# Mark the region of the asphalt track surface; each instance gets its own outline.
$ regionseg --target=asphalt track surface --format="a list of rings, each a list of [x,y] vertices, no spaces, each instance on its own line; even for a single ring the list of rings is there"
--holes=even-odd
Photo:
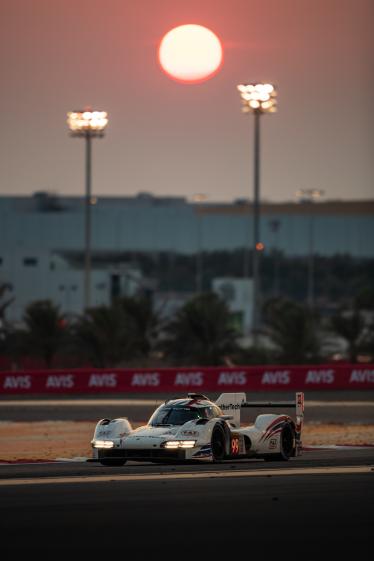
[[[355,450],[306,452],[302,457],[285,462],[266,463],[258,460],[199,465],[161,465],[131,462],[120,468],[107,468],[95,463],[60,463],[0,465],[0,538],[2,559],[13,559],[16,553],[47,552],[55,556],[60,553],[73,557],[78,552],[82,555],[104,555],[107,559],[114,552],[124,560],[151,559],[220,558],[224,555],[234,559],[247,558],[259,553],[262,559],[296,558],[304,559],[315,553],[326,558],[328,546],[332,554],[354,552],[357,557],[368,558],[372,543],[374,491],[374,449]]]
[[[104,418],[128,417],[131,422],[143,422],[148,419],[156,407],[165,399],[173,396],[157,395],[152,396],[148,394],[133,396],[89,396],[65,397],[25,398],[15,397],[11,399],[4,396],[0,400],[0,421],[52,421],[83,420],[94,421]],[[334,391],[305,392],[305,421],[310,422],[337,423],[374,423],[374,392]],[[295,394],[290,392],[268,393],[254,393],[247,396],[247,400],[258,401],[286,401],[295,399]],[[244,423],[252,420],[264,410],[256,409],[244,409],[242,413],[242,419]],[[217,395],[212,395],[211,399],[216,399]]]

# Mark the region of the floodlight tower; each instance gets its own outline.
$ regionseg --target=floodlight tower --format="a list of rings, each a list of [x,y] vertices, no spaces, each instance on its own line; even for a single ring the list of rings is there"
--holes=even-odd
[[[253,286],[252,315],[252,322],[253,342],[256,347],[258,336],[260,310],[259,303],[260,292],[259,287],[260,282],[259,259],[259,253],[264,250],[264,246],[260,239],[260,116],[267,113],[274,113],[276,110],[276,99],[277,91],[274,85],[269,83],[251,83],[247,84],[241,84],[236,87],[240,93],[242,104],[242,112],[254,115],[254,186],[253,209],[253,251],[252,264]]]
[[[91,284],[90,280],[91,272],[91,198],[92,152],[92,138],[103,138],[105,129],[108,123],[108,114],[103,111],[94,111],[88,108],[84,110],[69,112],[67,122],[71,136],[77,137],[85,139],[86,152],[85,161],[85,239],[84,262],[84,305],[85,309],[89,308],[91,303]]]

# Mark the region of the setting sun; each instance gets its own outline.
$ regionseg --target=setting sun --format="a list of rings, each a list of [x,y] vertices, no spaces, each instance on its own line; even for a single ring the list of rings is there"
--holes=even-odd
[[[221,43],[217,36],[209,29],[200,25],[189,24],[177,27],[165,34],[160,44],[158,55],[160,64],[163,70],[172,78],[178,81],[189,83],[195,83],[207,80],[217,73],[222,63],[222,59],[223,53]]]

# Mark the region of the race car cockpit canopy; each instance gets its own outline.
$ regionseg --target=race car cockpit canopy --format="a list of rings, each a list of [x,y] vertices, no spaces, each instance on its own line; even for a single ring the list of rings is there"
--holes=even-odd
[[[154,412],[149,421],[149,425],[154,426],[167,426],[182,425],[191,420],[206,419],[210,419],[222,414],[219,408],[209,401],[203,401],[196,403],[189,399],[185,400],[177,400],[163,404]]]

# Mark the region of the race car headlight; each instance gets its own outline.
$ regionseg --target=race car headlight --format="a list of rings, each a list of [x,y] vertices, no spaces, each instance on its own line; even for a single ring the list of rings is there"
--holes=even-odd
[[[182,448],[193,448],[195,446],[196,442],[195,440],[184,440],[186,441],[181,441],[179,442],[179,446]]]
[[[164,443],[164,447],[168,449],[174,449],[179,447],[179,441],[168,441]]]
[[[181,441],[169,441],[165,442],[162,446],[167,449],[171,449],[184,448],[182,449],[192,448],[195,446],[196,442],[195,440],[185,440]]]
[[[105,440],[97,440],[93,442],[93,447],[96,448],[104,448],[106,449],[113,448],[114,444],[113,441]]]

